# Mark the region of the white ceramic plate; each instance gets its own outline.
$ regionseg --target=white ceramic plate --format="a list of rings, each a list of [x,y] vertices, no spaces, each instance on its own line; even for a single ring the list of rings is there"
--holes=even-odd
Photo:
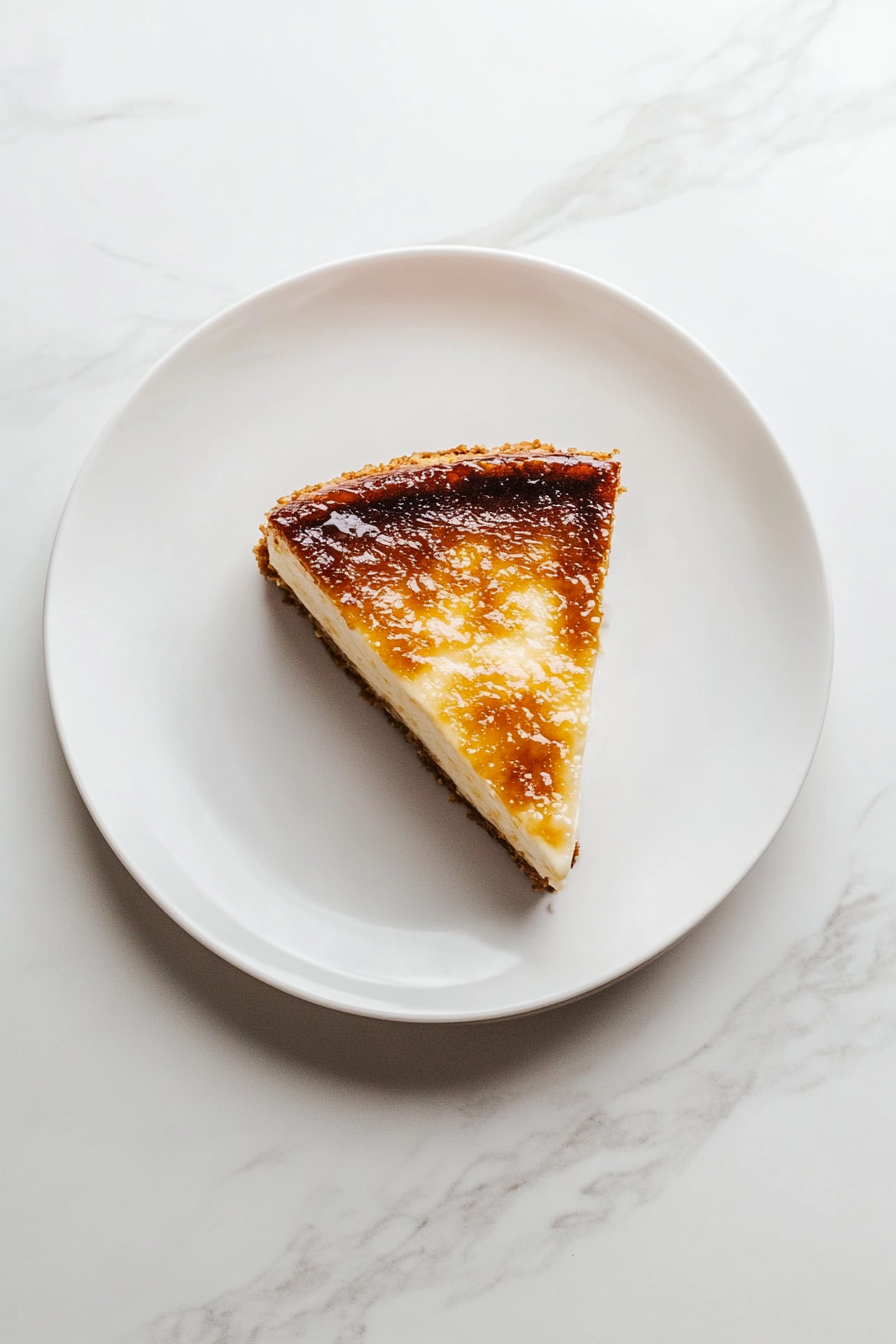
[[[353,259],[296,278],[240,304],[197,331],[149,374],[99,441],[78,479],[60,526],[47,585],[46,658],[57,725],[72,772],[103,834],[138,880],[177,921],[216,952],[260,978],[325,1005],[393,1019],[458,1021],[524,1013],[572,998],[612,981],[672,944],[724,897],[764,850],[794,801],[820,736],[831,672],[831,623],[824,569],[803,500],[771,435],[742,393],[704,352],[653,311],[586,275],[520,255],[430,247]],[[507,856],[423,769],[409,745],[334,667],[307,625],[257,573],[251,551],[264,510],[292,488],[401,453],[537,438],[563,446],[620,451],[626,490],[618,509],[584,785],[580,861],[562,894],[537,898]]]

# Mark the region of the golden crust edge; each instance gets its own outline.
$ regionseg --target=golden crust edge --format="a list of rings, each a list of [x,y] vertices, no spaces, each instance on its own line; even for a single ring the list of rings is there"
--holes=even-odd
[[[609,461],[618,459],[618,450],[602,453],[575,448],[561,449],[536,439],[513,444],[509,442],[495,447],[458,445],[452,449],[419,453],[395,458],[383,464],[368,464],[354,471],[349,471],[327,481],[304,487],[278,499],[275,508],[287,505],[356,480],[378,476],[404,468],[429,465],[436,461],[449,463],[502,453],[523,456],[552,454],[584,456],[599,461]]]

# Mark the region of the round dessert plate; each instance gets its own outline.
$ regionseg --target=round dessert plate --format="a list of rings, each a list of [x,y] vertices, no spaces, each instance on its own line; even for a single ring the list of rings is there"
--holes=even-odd
[[[48,579],[45,620],[47,669],[57,726],[73,775],[103,835],[140,883],[177,922],[224,958],[286,991],[347,1011],[395,1019],[456,1022],[530,1012],[579,996],[619,978],[679,939],[729,893],[767,846],[796,798],[819,737],[828,695],[832,642],[828,589],[813,529],[794,479],[761,417],[718,365],[676,327],[627,295],[572,269],[508,253],[438,246],[360,257],[312,271],[257,295],[207,323],[154,368],[101,437],[76,482],[59,528]],[[618,504],[583,788],[580,861],[560,894],[535,894],[509,857],[428,774],[405,739],[333,664],[307,622],[257,572],[252,550],[264,512],[293,488],[411,452],[535,439],[597,452],[619,449],[626,492]]]

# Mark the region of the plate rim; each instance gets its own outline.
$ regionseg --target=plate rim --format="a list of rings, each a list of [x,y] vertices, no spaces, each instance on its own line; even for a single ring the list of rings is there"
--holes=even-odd
[[[752,870],[780,832],[797,801],[816,756],[827,715],[833,675],[835,643],[834,612],[830,578],[812,515],[796,474],[767,420],[734,375],[698,340],[660,310],[618,286],[580,268],[514,250],[454,244],[427,244],[367,251],[342,257],[295,273],[255,291],[213,313],[180,338],[136,382],[101,429],[77,471],[60,514],[50,552],[42,604],[42,631],[45,675],[54,725],[68,770],[89,813],[102,838],[135,881],[166,914],[200,944],[240,970],[285,993],[326,1008],[372,1019],[409,1023],[459,1025],[529,1016],[584,999],[622,981],[672,948],[711,915]],[[512,1007],[446,1011],[421,1009],[399,1010],[362,1001],[352,1002],[352,995],[328,993],[299,976],[291,981],[213,936],[171,901],[110,830],[79,767],[67,733],[52,659],[52,626],[55,576],[60,566],[65,534],[96,462],[127,412],[149,383],[187,348],[212,328],[277,293],[334,273],[401,259],[444,257],[475,258],[571,279],[614,300],[665,331],[691,351],[741,400],[765,433],[801,510],[820,585],[824,631],[824,667],[820,668],[818,721],[804,767],[777,824],[735,878],[696,919],[692,918],[608,977],[560,992],[536,997]]]

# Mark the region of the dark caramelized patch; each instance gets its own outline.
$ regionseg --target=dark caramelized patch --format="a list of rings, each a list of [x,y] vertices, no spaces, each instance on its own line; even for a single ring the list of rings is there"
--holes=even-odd
[[[605,570],[620,472],[617,460],[555,453],[540,455],[500,454],[399,470],[357,480],[276,508],[269,516],[270,523],[285,536],[320,583],[344,609],[361,611],[372,630],[389,634],[377,647],[394,669],[410,674],[441,640],[419,620],[451,592],[473,601],[471,617],[497,633],[506,627],[508,600],[522,575],[533,570],[552,585],[557,597],[558,633],[573,654],[596,640],[600,611],[599,578]],[[453,562],[463,550],[464,566]]]

